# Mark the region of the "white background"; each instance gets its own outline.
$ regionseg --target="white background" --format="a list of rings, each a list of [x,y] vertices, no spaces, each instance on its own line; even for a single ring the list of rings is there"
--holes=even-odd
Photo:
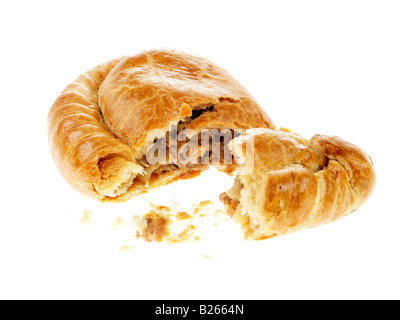
[[[98,1],[2,1],[0,7],[1,56],[0,63],[1,113],[0,298],[71,299],[366,299],[400,298],[400,244],[399,174],[400,42],[400,5],[397,1]],[[111,229],[112,218],[118,215],[131,216],[143,209],[147,199],[162,202],[164,198],[173,198],[176,202],[205,200],[229,188],[231,179],[211,171],[198,179],[169,186],[142,199],[135,199],[120,205],[103,205],[82,196],[70,188],[56,170],[48,150],[46,120],[48,110],[60,92],[81,73],[109,59],[159,46],[182,50],[204,56],[225,68],[249,90],[278,126],[287,127],[309,138],[315,133],[334,134],[362,146],[372,157],[376,165],[377,185],[373,195],[365,205],[355,213],[335,223],[260,242],[244,242],[240,230],[228,221],[215,227],[210,217],[211,240],[174,246],[138,243],[130,252],[121,253],[119,247],[132,235],[129,225],[124,232]],[[85,208],[93,212],[93,225],[83,228],[79,222]]]

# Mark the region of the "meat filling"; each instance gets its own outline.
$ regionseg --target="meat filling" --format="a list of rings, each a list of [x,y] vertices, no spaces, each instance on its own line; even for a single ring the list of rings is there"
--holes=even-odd
[[[176,126],[166,133],[165,137],[159,138],[154,140],[154,144],[150,146],[146,154],[141,158],[139,162],[144,168],[145,174],[137,177],[138,180],[145,183],[155,177],[168,174],[177,176],[193,172],[197,172],[207,170],[210,164],[219,165],[227,164],[227,166],[234,166],[234,158],[228,147],[228,143],[234,138],[235,131],[228,129],[222,131],[216,130],[212,130],[204,132],[196,132],[190,137],[185,128],[194,120],[206,112],[213,112],[214,108],[213,106],[204,109],[192,111],[192,116],[182,119]]]

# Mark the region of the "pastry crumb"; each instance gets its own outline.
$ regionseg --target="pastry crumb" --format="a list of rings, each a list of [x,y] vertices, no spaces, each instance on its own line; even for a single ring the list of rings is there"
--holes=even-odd
[[[182,220],[193,219],[193,217],[185,212],[178,212],[176,215],[177,220]]]
[[[200,213],[200,217],[204,217],[207,215],[202,211],[206,209],[205,208],[214,204],[212,201],[208,200],[204,200],[199,203],[194,205],[193,215],[196,215]]]
[[[213,205],[214,203],[210,200],[203,200],[205,201],[201,201],[197,206],[197,207],[202,208],[206,206]]]
[[[153,241],[158,242],[162,241],[169,236],[170,232],[170,226],[172,222],[169,216],[163,212],[159,212],[152,210],[141,218],[139,226],[139,236],[149,243]]]
[[[88,226],[92,224],[93,222],[90,217],[92,215],[91,211],[90,211],[87,209],[85,209],[80,221],[80,224],[83,226]]]
[[[190,239],[193,233],[193,229],[194,231],[196,229],[194,225],[188,225],[183,231],[178,234],[167,239],[166,239],[168,243],[172,244],[181,243]]]
[[[120,247],[120,251],[123,252],[127,252],[133,249],[133,248],[132,246],[124,245]]]
[[[163,210],[170,211],[170,208],[168,206],[160,205],[152,203],[150,203],[150,207],[155,211],[161,211]]]

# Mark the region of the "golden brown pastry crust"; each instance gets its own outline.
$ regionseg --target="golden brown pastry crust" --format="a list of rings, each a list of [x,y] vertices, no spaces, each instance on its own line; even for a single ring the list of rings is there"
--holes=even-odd
[[[239,201],[243,207],[240,213],[248,215],[249,220],[245,226],[249,237],[256,239],[262,239],[285,234],[308,227],[313,227],[336,220],[354,211],[364,203],[371,193],[375,184],[375,175],[371,158],[361,149],[355,145],[333,136],[316,135],[309,140],[304,139],[298,135],[286,132],[266,129],[250,130],[244,135],[232,141],[234,152],[238,157],[246,157],[247,166],[254,160],[254,170],[238,177],[244,186],[241,192],[241,198],[234,201],[235,209]],[[244,154],[246,143],[249,139],[254,139],[254,157],[250,152]],[[231,198],[225,194],[222,197],[232,211]]]
[[[122,59],[111,71],[99,89],[99,105],[108,127],[120,138],[131,146],[134,152],[138,152],[142,156],[141,148],[145,142],[147,133],[151,130],[158,129],[167,129],[171,122],[177,122],[188,116],[192,116],[192,110],[214,106],[213,112],[204,113],[193,121],[187,128],[197,130],[201,128],[225,128],[238,129],[263,127],[274,128],[271,120],[262,110],[245,88],[224,70],[207,60],[196,56],[164,50],[153,50]]]
[[[75,189],[88,196],[97,195],[104,184],[113,184],[112,180],[118,180],[117,176],[130,168],[134,170],[139,170],[132,161],[133,153],[129,146],[117,139],[103,123],[97,101],[98,88],[111,70],[120,60],[116,59],[98,66],[78,78],[64,90],[54,103],[48,115],[48,130],[50,147],[55,163],[64,177]],[[120,163],[118,167],[113,163],[114,170],[101,164],[105,160],[109,162],[113,158],[115,163]]]
[[[64,177],[74,188],[88,196],[96,198],[101,201],[123,201],[138,193],[144,192],[150,187],[156,187],[180,178],[196,176],[199,172],[190,172],[177,176],[172,173],[165,175],[163,179],[155,179],[148,186],[134,178],[144,172],[138,160],[143,154],[147,135],[150,130],[157,129],[167,130],[171,121],[176,123],[183,119],[192,115],[192,110],[214,106],[213,112],[206,112],[189,124],[188,128],[197,130],[204,128],[236,128],[275,127],[272,122],[246,90],[224,70],[205,59],[180,52],[164,50],[153,50],[136,55],[113,60],[94,68],[81,76],[66,88],[56,100],[48,115],[49,143],[53,157],[58,168]]]

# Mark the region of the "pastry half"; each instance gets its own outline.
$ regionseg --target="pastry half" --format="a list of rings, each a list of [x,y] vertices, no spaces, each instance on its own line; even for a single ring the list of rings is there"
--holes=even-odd
[[[244,87],[224,70],[206,59],[181,52],[165,50],[152,50],[110,61],[96,67],[79,77],[64,90],[54,103],[48,115],[49,142],[53,158],[58,168],[69,184],[82,193],[102,201],[124,201],[135,195],[166,184],[177,179],[194,177],[207,168],[209,163],[202,161],[187,161],[171,156],[168,148],[166,158],[154,164],[150,154],[154,146],[165,145],[169,148],[171,140],[185,130],[193,136],[203,129],[229,130],[255,128],[274,128],[274,124]],[[221,170],[232,171],[233,166],[221,166]],[[212,155],[200,152],[199,158]]]
[[[334,136],[316,135],[309,140],[303,138],[299,135],[283,131],[264,129],[252,129],[232,141],[230,145],[236,158],[242,165],[242,169],[236,178],[234,186],[228,191],[222,194],[220,198],[225,204],[227,211],[235,220],[241,224],[248,238],[257,239],[264,239],[331,222],[345,216],[359,208],[370,195],[375,185],[375,174],[371,158],[362,149],[355,145]]]

